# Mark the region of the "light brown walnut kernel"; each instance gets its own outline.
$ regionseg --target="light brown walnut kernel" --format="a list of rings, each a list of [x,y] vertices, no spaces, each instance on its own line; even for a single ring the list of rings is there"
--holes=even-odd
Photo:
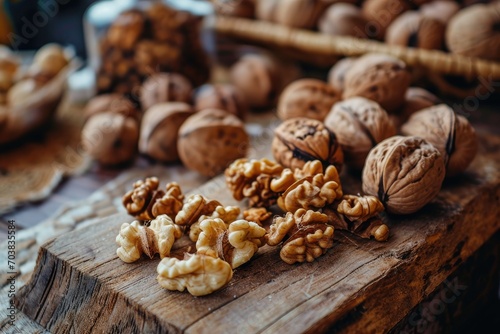
[[[155,176],[144,180],[138,180],[133,185],[133,189],[127,192],[122,198],[122,204],[130,215],[142,220],[149,220],[154,219],[153,208],[157,200],[163,197],[165,194],[162,190],[158,190],[159,181]]]
[[[277,111],[278,117],[283,120],[299,117],[303,117],[323,121],[333,105],[340,100],[340,94],[332,87],[325,82],[315,79],[300,79],[293,82],[285,88],[281,94],[278,102]]]
[[[269,219],[272,215],[272,213],[268,211],[267,210],[266,208],[262,207],[260,208],[249,208],[248,210],[244,210],[243,213],[243,218],[248,221],[252,221],[256,223],[260,226],[263,226],[263,223]]]
[[[213,212],[199,217],[198,221],[191,225],[189,229],[189,237],[193,242],[197,242],[200,232],[201,234],[201,229],[200,225],[202,220],[209,219],[219,218],[224,221],[225,224],[228,225],[237,219],[240,213],[240,208],[233,206],[222,207],[224,206],[217,206]]]
[[[378,103],[362,97],[353,97],[335,104],[325,120],[325,126],[335,133],[344,153],[345,163],[356,170],[361,170],[369,151],[379,142],[396,134],[396,130],[393,123],[386,112]]]
[[[182,208],[177,214],[175,218],[175,223],[179,225],[185,226],[189,226],[193,224],[198,221],[200,217],[204,215],[208,215],[214,212],[218,206],[222,204],[215,200],[208,200],[201,195],[195,194],[197,195],[190,195],[187,199]]]
[[[161,215],[150,222],[149,226],[140,225],[139,221],[135,221],[130,224],[124,223],[121,227],[119,235],[116,238],[116,243],[120,246],[117,250],[117,254],[120,259],[127,263],[135,262],[144,254],[151,259],[158,253],[162,259],[168,256],[175,241],[182,236],[182,232],[179,226],[175,225],[171,218],[166,215]]]
[[[363,187],[364,192],[378,197],[389,213],[400,214],[408,214],[416,212],[429,202],[438,194],[445,175],[445,166],[443,157],[435,147],[420,137],[413,137],[394,136],[383,141],[373,148],[368,155],[362,175]]]
[[[275,135],[272,144],[272,152],[274,157],[278,163],[293,170],[297,168],[302,168],[307,161],[315,160],[319,160],[323,166],[334,165],[340,171],[344,160],[344,156],[335,134],[331,131],[321,122],[317,120],[304,118],[294,118],[285,121],[274,130]]]
[[[456,114],[453,109],[443,103],[436,106],[430,107],[413,114],[408,121],[402,128],[402,133],[406,135],[417,136],[423,138],[438,149],[444,159],[446,167],[446,176],[454,176],[464,171],[470,164],[477,153],[478,145],[478,141],[474,129],[465,117]]]
[[[200,254],[188,255],[186,259],[182,260],[175,258],[166,258],[161,261],[157,268],[157,280],[160,286],[168,290],[172,290],[183,291],[187,289],[189,293],[195,296],[201,296],[209,294],[225,286],[231,279],[233,275],[233,271],[230,265],[226,262],[218,258]]]
[[[155,217],[164,214],[168,215],[170,218],[175,219],[176,215],[181,209],[183,205],[184,196],[180,187],[176,182],[171,182],[166,185],[166,192],[162,197],[157,199],[152,208],[152,215]]]
[[[249,261],[253,255],[257,252],[258,248],[265,244],[264,237],[266,233],[265,229],[259,226],[255,222],[251,222],[244,220],[236,220],[227,226],[225,222],[218,218],[206,219],[200,223],[201,232],[196,243],[197,253],[220,258],[229,263],[233,269],[236,268]]]
[[[343,215],[352,222],[356,222],[365,221],[373,217],[384,210],[384,206],[377,197],[373,196],[364,196],[348,195],[344,195],[340,203],[338,204],[337,209],[338,212]]]
[[[282,248],[280,252],[280,256],[282,260],[289,264],[306,261],[310,262],[322,255],[333,246],[333,242],[334,228],[328,224],[329,220],[327,216],[321,213],[310,210],[299,209],[294,214],[289,212],[283,217],[276,217],[271,226],[267,239],[268,245],[273,246],[283,242]]]

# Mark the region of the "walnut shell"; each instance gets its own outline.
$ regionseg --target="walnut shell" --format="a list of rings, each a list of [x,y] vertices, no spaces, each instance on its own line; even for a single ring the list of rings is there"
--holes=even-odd
[[[432,106],[441,103],[440,99],[436,96],[428,91],[422,88],[418,87],[409,87],[405,94],[405,101],[402,108],[401,112],[399,114],[404,122],[413,114],[418,111]]]
[[[278,71],[277,66],[269,57],[255,54],[244,55],[238,62],[233,65],[230,71],[230,79],[234,86],[239,90],[250,107],[261,108],[269,106],[275,102],[279,94],[281,88],[281,84]]]
[[[433,1],[422,5],[419,9],[420,13],[424,16],[430,18],[436,19],[441,21],[442,23],[447,24],[450,20],[461,8],[459,4],[455,1],[443,0],[436,0],[438,1]]]
[[[430,17],[424,16],[419,12],[415,11],[407,11],[395,19],[387,29],[385,37],[385,42],[390,45],[396,45],[420,48],[425,49],[442,49],[444,43],[445,25],[442,21]]]
[[[248,106],[244,97],[236,87],[230,84],[206,84],[197,90],[194,101],[195,109],[198,111],[205,109],[211,108],[224,110],[244,120],[248,110]]]
[[[214,6],[214,9],[217,14],[224,15],[240,17],[249,18],[253,18],[255,10],[255,0],[241,0],[237,1],[217,0],[211,0]]]
[[[307,161],[315,160],[319,160],[325,169],[329,165],[334,165],[340,172],[344,159],[343,153],[335,134],[331,131],[320,121],[312,119],[302,118],[294,118],[285,121],[274,130],[275,135],[272,144],[272,152],[274,157],[278,163],[293,170],[303,167]]]
[[[311,28],[315,27],[321,13],[328,4],[327,2],[323,1],[284,0],[256,0],[256,17],[261,20],[275,22],[286,26],[298,28]]]
[[[172,162],[180,160],[177,148],[177,141],[179,129],[187,118],[194,114],[193,108],[188,104],[181,102],[166,102],[154,105],[145,112],[141,125],[139,144],[139,152],[146,154],[155,159],[162,162]]]
[[[360,38],[366,38],[367,36],[365,30],[367,22],[358,6],[348,3],[335,3],[327,8],[320,17],[318,24],[318,30],[323,33],[331,35],[344,36],[352,36]]]
[[[346,72],[352,67],[357,58],[353,57],[347,57],[340,60],[333,65],[328,74],[328,82],[335,90],[339,92],[343,92],[344,88],[345,76]]]
[[[188,79],[182,75],[175,73],[159,73],[151,76],[144,82],[141,88],[140,99],[143,110],[147,110],[154,105],[161,102],[182,102],[189,103],[191,102],[192,86]]]
[[[87,119],[94,115],[99,113],[108,111],[121,114],[125,116],[139,118],[139,112],[132,101],[123,95],[115,93],[111,93],[109,94],[104,94],[98,95],[92,98],[87,104],[84,109],[84,118]]]
[[[366,54],[358,59],[349,70],[345,73],[345,86],[343,94],[344,99],[355,96],[365,97],[378,103],[389,113],[396,111],[404,103],[404,95],[409,85],[411,79],[404,62],[394,57],[382,54]]]
[[[440,190],[445,174],[444,160],[438,149],[420,137],[413,137],[393,136],[381,142],[371,150],[366,160],[362,175],[363,191],[368,194],[377,196],[384,205],[388,213],[396,214],[410,214],[419,210],[434,198]]]
[[[249,137],[245,130],[242,121],[235,116],[225,111],[216,109],[206,109],[193,115],[186,120],[179,130],[178,147],[179,155],[182,162],[189,168],[197,171],[201,174],[208,176],[214,176],[225,170],[224,169],[233,161],[246,155],[249,144]]]
[[[452,53],[473,57],[478,57],[491,60],[500,60],[500,31],[498,27],[500,23],[500,2],[494,2],[488,5],[478,4],[465,8],[452,17],[446,29],[446,44]]]
[[[369,151],[376,145],[383,140],[396,134],[396,130],[386,111],[381,108],[376,102],[360,97],[353,97],[335,104],[325,120],[325,126],[335,133],[344,153],[346,164],[355,169],[361,170]]]
[[[422,137],[437,148],[440,152],[444,159],[446,167],[446,176],[451,176],[456,175],[462,172],[467,168],[474,158],[477,152],[478,146],[478,141],[474,129],[465,117],[458,115],[448,106],[444,104],[435,106],[424,109],[412,115],[407,123],[403,125],[402,130],[403,134]]]
[[[333,88],[323,81],[315,79],[299,79],[287,86],[282,93],[278,101],[277,112],[279,118],[283,120],[299,117],[309,118],[323,121],[333,105],[340,100],[340,94]]]
[[[410,9],[411,5],[411,2],[406,0],[366,0],[362,5],[362,12],[368,22],[367,31],[367,35],[372,38],[377,38],[382,39],[385,35],[387,27],[402,13]]]
[[[82,132],[82,144],[84,148],[91,156],[102,164],[107,165],[114,165],[130,161],[135,156],[139,134],[139,126],[135,119],[111,112],[105,112],[95,115],[88,120],[84,126]]]

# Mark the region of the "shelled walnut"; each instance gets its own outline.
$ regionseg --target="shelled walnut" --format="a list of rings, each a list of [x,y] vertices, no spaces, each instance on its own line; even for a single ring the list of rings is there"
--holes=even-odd
[[[252,159],[251,160],[242,158],[234,161],[225,171],[225,177],[226,183],[234,198],[239,201],[245,198],[249,198],[249,205],[252,207],[268,207],[276,202],[278,195],[270,190],[270,186],[273,177],[280,175],[284,167],[265,158],[260,160]]]
[[[202,254],[220,258],[230,264],[233,269],[238,267],[249,261],[261,246],[265,244],[264,237],[267,231],[254,222],[250,222],[245,220],[236,220],[228,225],[222,219],[217,218],[213,219],[205,219],[200,224],[201,232],[196,243],[197,254]]]
[[[279,98],[277,109],[277,114],[280,119],[285,120],[298,117],[304,117],[323,121],[326,116],[333,105],[340,100],[340,94],[332,87],[323,81],[315,79],[300,79],[293,82],[284,89]]]
[[[233,271],[230,264],[218,258],[200,254],[187,254],[183,260],[175,258],[164,258],[159,264],[157,268],[157,281],[161,287],[170,290],[184,291],[186,288],[189,293],[195,296],[201,296],[209,294],[225,286],[231,279],[233,275]]]
[[[329,223],[337,230],[345,230],[350,232],[363,238],[373,238],[378,241],[386,241],[389,236],[389,228],[383,222],[379,214],[384,210],[384,206],[377,197],[368,195],[366,196],[344,195],[340,201],[324,208],[322,212],[329,217]]]
[[[301,168],[307,161],[314,160],[319,160],[324,166],[333,165],[339,170],[341,170],[344,159],[342,150],[335,134],[331,131],[321,122],[317,120],[304,118],[294,118],[285,121],[274,130],[275,135],[272,144],[272,153],[277,162],[284,166],[292,169]]]
[[[206,219],[213,219],[217,218],[222,220],[226,225],[226,226],[237,220],[241,210],[237,207],[233,206],[222,207],[224,206],[217,206],[213,212],[207,212],[199,217],[198,220],[189,227],[189,237],[193,243],[197,241],[202,230],[200,226],[201,222]]]
[[[373,148],[368,155],[362,175],[363,187],[364,192],[378,197],[389,213],[400,214],[408,214],[416,212],[429,202],[438,194],[445,175],[445,166],[443,157],[435,147],[420,137],[413,137],[394,136],[383,141]]]
[[[141,87],[140,99],[143,110],[146,110],[156,104],[164,102],[180,102],[191,103],[192,87],[189,81],[182,75],[175,73],[159,73],[153,75],[146,80]]]
[[[178,133],[181,126],[187,118],[194,114],[193,108],[186,103],[180,102],[162,102],[154,105],[145,111],[142,121],[138,147],[140,152],[154,158],[155,160],[165,162],[172,162],[180,160],[177,147]]]
[[[269,231],[267,243],[271,246],[275,246],[282,243],[280,254],[281,259],[289,264],[306,261],[311,262],[323,254],[333,246],[333,242],[334,228],[328,224],[328,217],[321,213],[310,210],[299,209],[294,213],[288,212],[285,217],[276,217],[271,226]]]
[[[359,170],[363,168],[366,157],[371,149],[379,142],[396,134],[396,130],[393,123],[384,109],[377,103],[362,97],[352,97],[343,101],[336,103],[324,121],[326,127],[335,133],[344,153],[345,163],[352,168]]]
[[[267,211],[267,209],[263,207],[254,207],[243,211],[243,218],[248,221],[252,221],[256,223],[260,226],[263,226],[265,222],[271,218],[272,214],[271,212]]]
[[[458,115],[448,106],[444,104],[430,107],[413,114],[408,121],[403,125],[402,130],[403,134],[421,137],[438,149],[444,160],[446,168],[446,176],[451,176],[456,175],[462,172],[467,168],[474,158],[478,149],[478,141],[474,129],[465,117]]]
[[[109,165],[115,165],[131,161],[135,156],[137,149],[137,144],[139,136],[139,127],[138,122],[135,118],[127,117],[121,114],[115,113],[108,111],[93,116],[87,120],[82,130],[82,144],[84,149],[91,156],[102,164]]]
[[[133,185],[133,189],[127,192],[122,198],[122,203],[129,214],[141,220],[150,220],[160,215],[165,214],[174,219],[182,207],[184,196],[178,184],[173,182],[167,184],[165,192],[158,189],[159,181],[156,177],[152,177],[136,181]]]
[[[198,221],[201,216],[206,215],[210,215],[222,204],[215,200],[208,200],[201,195],[197,194],[193,194],[188,197],[183,205],[181,209],[177,214],[175,218],[175,223],[179,225],[188,227],[192,225]]]
[[[140,114],[138,110],[132,101],[123,95],[115,93],[108,94],[104,94],[98,95],[89,100],[85,107],[83,112],[85,119],[88,119],[94,115],[104,112],[108,112],[118,113],[123,115],[129,117],[139,118]]]
[[[343,98],[345,99],[356,96],[364,97],[376,102],[389,113],[394,112],[404,104],[404,95],[410,83],[410,75],[406,68],[406,64],[397,58],[383,54],[372,53],[361,56],[345,74]]]
[[[148,226],[141,225],[139,221],[135,221],[130,224],[126,223],[122,224],[119,235],[116,238],[116,243],[120,246],[116,252],[119,258],[126,263],[136,262],[143,253],[151,259],[158,253],[162,259],[168,256],[175,241],[182,236],[182,232],[179,226],[175,225],[170,217],[166,215],[161,215],[150,222]]]
[[[249,146],[249,137],[241,120],[228,112],[216,109],[206,109],[189,117],[180,127],[177,145],[179,156],[185,166],[202,174],[208,176],[214,176],[223,171],[232,162],[236,159],[244,157]]]
[[[248,111],[248,107],[247,102],[241,93],[234,85],[228,84],[206,84],[198,89],[195,96],[194,103],[195,109],[198,111],[211,108],[224,110],[234,115],[243,120],[245,118]]]

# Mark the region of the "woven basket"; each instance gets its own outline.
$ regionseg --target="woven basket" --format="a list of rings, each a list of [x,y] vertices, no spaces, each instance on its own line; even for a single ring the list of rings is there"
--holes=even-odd
[[[339,56],[359,56],[370,52],[385,53],[396,57],[406,62],[409,66],[420,67],[433,73],[449,75],[463,76],[467,78],[484,77],[495,80],[500,78],[500,63],[452,54],[440,51],[394,46],[390,46],[380,42],[352,37],[332,36],[311,31],[292,28],[268,22],[222,16],[217,16],[213,24],[216,32],[229,36],[260,44],[294,50],[322,57],[322,59],[331,59],[331,64],[335,63]]]

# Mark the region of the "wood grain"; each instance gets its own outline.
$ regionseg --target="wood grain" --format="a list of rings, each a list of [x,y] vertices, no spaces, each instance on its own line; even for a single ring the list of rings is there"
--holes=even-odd
[[[162,290],[156,282],[156,267],[159,260],[142,260],[126,265],[117,258],[114,240],[121,224],[133,220],[124,214],[118,214],[81,230],[74,231],[45,244],[40,250],[35,272],[30,283],[20,290],[15,300],[18,309],[53,333],[82,332],[88,333],[163,332],[209,333],[220,332],[249,333],[291,333],[337,331],[342,332],[385,332],[402,320],[411,310],[437,287],[500,228],[500,156],[500,138],[482,135],[480,153],[466,174],[446,181],[438,197],[417,214],[403,217],[384,217],[391,230],[390,241],[383,243],[361,239],[336,231],[336,245],[314,263],[288,265],[279,259],[279,248],[263,247],[252,261],[236,270],[232,281],[223,289],[209,296],[197,297],[184,293]],[[219,176],[198,189],[228,206],[234,202]],[[360,188],[359,180],[345,172],[342,176],[347,192],[357,192]],[[176,245],[176,254],[180,255],[190,245],[186,239]]]

